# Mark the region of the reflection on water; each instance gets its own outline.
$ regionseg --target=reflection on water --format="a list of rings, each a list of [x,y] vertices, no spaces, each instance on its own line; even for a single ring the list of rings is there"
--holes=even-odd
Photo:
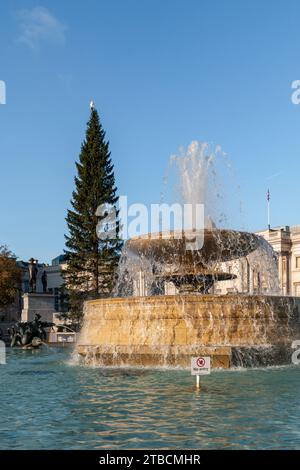
[[[6,366],[0,366],[0,449],[102,449],[107,448],[128,449],[141,448],[174,449],[178,448],[189,449],[221,448],[226,449],[251,448],[300,449],[300,397],[299,392],[300,368],[293,367],[258,370],[217,372],[203,379],[205,389],[199,392],[194,389],[194,380],[187,371],[95,369],[68,365],[65,352],[54,349],[45,351],[9,351]]]

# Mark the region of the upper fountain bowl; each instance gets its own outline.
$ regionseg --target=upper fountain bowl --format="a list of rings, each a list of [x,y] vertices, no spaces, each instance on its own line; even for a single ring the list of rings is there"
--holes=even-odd
[[[208,228],[208,229],[193,231],[175,231],[151,233],[133,238],[127,241],[127,247],[133,253],[139,256],[143,256],[154,261],[159,261],[169,264],[181,266],[187,266],[194,269],[198,267],[204,267],[217,262],[223,262],[238,258],[243,257],[256,249],[259,244],[259,239],[256,235],[251,233],[224,229]]]

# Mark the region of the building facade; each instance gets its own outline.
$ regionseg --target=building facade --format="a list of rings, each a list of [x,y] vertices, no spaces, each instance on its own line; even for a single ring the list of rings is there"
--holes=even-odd
[[[300,226],[289,227],[289,226],[272,228],[268,230],[256,232],[258,236],[262,237],[261,249],[256,250],[245,257],[221,263],[219,267],[221,271],[232,274],[233,279],[225,281],[216,282],[210,292],[218,295],[222,295],[235,293],[246,294],[265,294],[270,293],[281,295],[300,296]],[[133,286],[134,296],[151,295],[146,286],[144,273],[138,272]],[[167,295],[173,295],[177,293],[176,287],[171,282],[166,282],[164,286],[164,293]]]
[[[272,268],[271,263],[267,264],[267,260],[261,258],[262,252],[255,257],[255,253],[249,255],[245,258],[241,258],[227,263],[223,263],[222,268],[225,272],[229,272],[235,275],[236,279],[228,281],[219,282],[215,284],[215,294],[222,294],[238,292],[251,294],[273,292],[283,295],[296,296],[300,296],[300,226],[282,226],[255,233],[262,237],[272,248],[277,256],[274,265],[276,278],[272,278]],[[269,253],[270,257],[273,254]]]
[[[280,289],[282,294],[285,295],[300,296],[300,225],[291,227],[288,226],[280,227],[264,231],[257,233],[260,235],[269,243],[278,255],[278,272]]]

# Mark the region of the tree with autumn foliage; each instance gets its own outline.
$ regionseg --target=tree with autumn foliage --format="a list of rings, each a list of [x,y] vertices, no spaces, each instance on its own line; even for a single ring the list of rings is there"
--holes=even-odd
[[[14,302],[17,294],[19,292],[21,284],[21,275],[22,275],[20,267],[17,265],[16,256],[8,250],[6,246],[0,246],[0,308],[8,306]]]

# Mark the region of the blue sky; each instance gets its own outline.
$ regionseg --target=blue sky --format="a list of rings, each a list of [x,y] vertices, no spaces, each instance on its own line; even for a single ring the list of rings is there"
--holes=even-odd
[[[158,202],[168,158],[182,145],[187,146],[193,139],[220,144],[232,162],[235,180],[240,189],[234,197],[242,201],[242,215],[232,216],[231,226],[252,230],[266,227],[266,191],[270,186],[272,225],[300,224],[299,202],[300,196],[300,107],[291,102],[291,82],[300,78],[300,4],[296,1],[262,1],[142,0],[30,1],[2,0],[0,19],[0,79],[7,83],[7,104],[0,106],[0,243],[6,243],[22,260],[33,256],[42,261],[49,261],[63,250],[64,245],[65,217],[71,196],[75,167],[89,114],[89,100],[94,98],[110,143],[119,193],[128,195],[130,202]]]

